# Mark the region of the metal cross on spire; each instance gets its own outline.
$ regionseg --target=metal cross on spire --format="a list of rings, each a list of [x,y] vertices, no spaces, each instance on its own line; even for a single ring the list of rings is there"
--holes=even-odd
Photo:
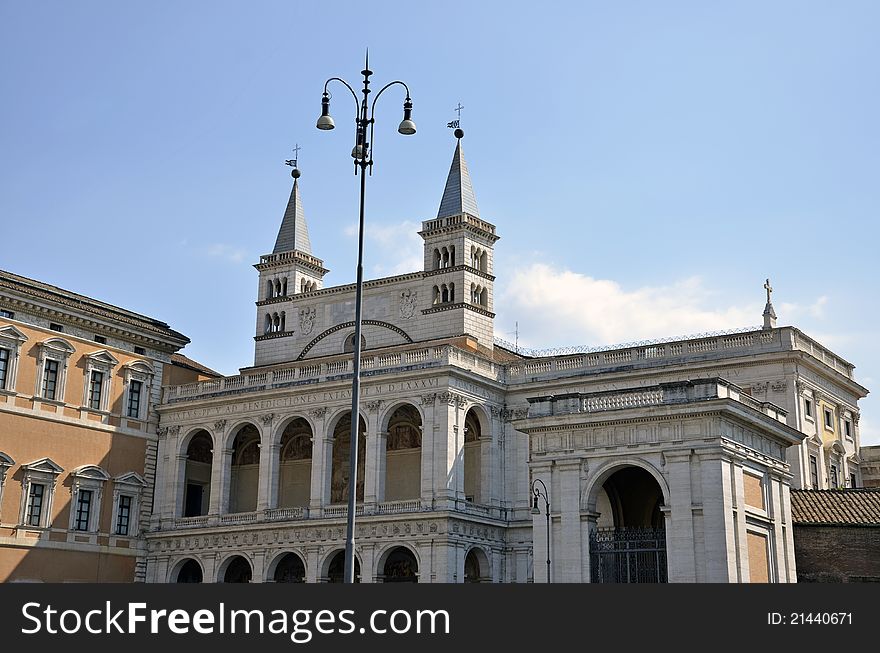
[[[767,278],[765,283],[763,287],[765,288],[767,296],[767,303],[769,304],[771,301],[771,294],[773,291],[769,278]]]
[[[294,158],[292,159],[285,160],[285,164],[292,167],[297,168],[298,152],[302,149],[297,142],[292,150],[294,153]]]
[[[452,109],[457,112],[458,116],[457,120],[450,121],[447,125],[448,128],[453,128],[458,129],[460,126],[461,111],[465,108],[459,102],[456,108]]]

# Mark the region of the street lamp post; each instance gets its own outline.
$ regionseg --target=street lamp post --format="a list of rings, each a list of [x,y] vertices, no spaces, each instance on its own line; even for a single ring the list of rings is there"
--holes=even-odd
[[[359,104],[357,95],[351,86],[341,78],[333,77],[325,82],[322,100],[322,112],[316,125],[319,130],[333,130],[335,124],[329,112],[331,95],[328,90],[329,83],[336,80],[350,91],[356,103],[356,140],[350,156],[354,159],[355,175],[360,174],[360,193],[355,318],[352,393],[350,455],[346,538],[345,547],[344,583],[353,583],[355,574],[354,561],[354,531],[357,476],[357,464],[359,424],[362,306],[365,182],[368,167],[372,173],[372,147],[375,105],[382,93],[391,86],[400,85],[407,91],[403,107],[404,116],[398,127],[398,132],[404,135],[416,134],[416,127],[411,118],[412,103],[407,85],[401,81],[394,81],[387,84],[378,92],[369,106],[368,101],[371,71],[369,69],[367,52],[363,74],[362,99]],[[366,134],[369,126],[369,142]]]
[[[532,485],[533,503],[531,514],[536,515],[540,515],[540,510],[538,504],[539,497],[543,499],[545,504],[546,524],[546,535],[547,557],[546,561],[547,571],[547,583],[551,582],[550,536],[550,503],[549,496],[545,483],[540,479],[535,479]]]

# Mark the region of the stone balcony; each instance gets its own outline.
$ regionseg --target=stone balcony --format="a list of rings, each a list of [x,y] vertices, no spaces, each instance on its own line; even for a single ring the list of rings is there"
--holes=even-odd
[[[751,329],[679,339],[667,339],[634,344],[578,350],[569,349],[541,351],[519,349],[520,353],[529,356],[527,359],[506,365],[504,369],[504,380],[511,385],[546,380],[559,377],[665,365],[789,351],[800,351],[808,354],[836,372],[852,380],[854,366],[793,327],[783,327],[770,330]],[[511,343],[495,342],[508,349],[514,349]]]
[[[203,529],[229,526],[254,525],[311,520],[335,520],[344,519],[347,515],[347,505],[342,504],[313,509],[302,507],[280,508],[249,512],[176,518],[159,531],[173,530]],[[438,501],[437,503],[426,503],[418,499],[383,502],[369,506],[362,504],[356,506],[356,517],[370,517],[417,513],[455,512],[501,521],[507,521],[515,518],[524,519],[528,517],[528,509],[516,511],[498,506],[483,505],[463,500]]]
[[[234,376],[163,388],[163,404],[168,404],[201,399],[308,385],[351,378],[353,361],[350,353],[338,356],[294,362],[284,366]],[[491,380],[500,380],[503,374],[502,366],[483,357],[450,345],[399,348],[361,357],[361,378],[436,367],[452,366],[474,372]]]
[[[731,399],[768,416],[785,425],[787,411],[771,402],[759,401],[744,393],[740,387],[721,378],[709,378],[690,381],[665,383],[647,387],[622,390],[590,393],[573,393],[529,398],[528,418],[544,417],[558,415],[584,414],[658,406],[684,404],[720,399]]]

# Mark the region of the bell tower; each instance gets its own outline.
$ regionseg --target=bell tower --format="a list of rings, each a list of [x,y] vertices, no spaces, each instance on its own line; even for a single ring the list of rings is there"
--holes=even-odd
[[[294,327],[289,300],[294,295],[315,291],[323,288],[323,277],[328,271],[323,265],[323,261],[312,254],[308,230],[298,183],[301,173],[294,158],[285,162],[292,167],[293,186],[272,253],[260,257],[260,262],[254,266],[259,272],[259,284],[257,302],[256,336],[287,333]]]
[[[424,241],[424,270],[430,283],[430,308],[424,313],[459,311],[462,318],[461,331],[476,337],[480,345],[491,349],[494,335],[494,279],[493,270],[494,244],[500,238],[496,234],[494,225],[480,218],[474,191],[461,145],[464,132],[459,127],[454,132],[457,142],[437,216],[434,220],[423,221],[420,233]]]

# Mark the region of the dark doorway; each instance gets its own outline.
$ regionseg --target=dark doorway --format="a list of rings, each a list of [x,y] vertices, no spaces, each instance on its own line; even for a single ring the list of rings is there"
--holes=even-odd
[[[195,560],[189,559],[181,566],[177,576],[176,583],[202,583],[203,579],[203,573],[200,566]]]
[[[188,483],[186,487],[184,517],[198,516],[202,514],[202,506],[204,487],[200,484]]]
[[[384,583],[393,583],[397,582],[412,583],[418,583],[418,564],[414,555],[410,550],[404,547],[398,547],[390,552],[383,567],[383,575],[382,579]]]
[[[340,550],[335,554],[328,567],[327,578],[327,582],[332,583],[344,583],[344,566],[345,556],[344,551]],[[355,557],[355,582],[360,583],[361,574],[359,561]]]
[[[279,561],[274,572],[273,579],[276,583],[305,583],[305,569],[302,559],[297,555],[293,553],[287,553]]]
[[[250,565],[244,557],[240,556],[235,556],[229,561],[224,574],[223,583],[250,583],[252,579],[252,571]]]

